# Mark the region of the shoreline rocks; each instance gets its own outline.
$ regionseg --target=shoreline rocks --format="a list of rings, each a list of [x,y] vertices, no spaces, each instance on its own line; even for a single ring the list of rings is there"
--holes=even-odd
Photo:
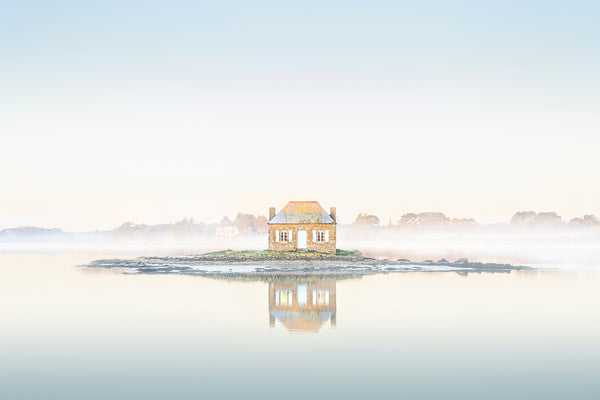
[[[467,258],[462,258],[453,263],[443,259],[436,262],[429,260],[418,262],[402,259],[394,261],[386,259],[376,259],[365,257],[358,251],[338,251],[338,254],[332,254],[312,252],[292,252],[258,251],[251,250],[245,251],[224,250],[200,255],[143,257],[128,259],[97,260],[81,267],[98,268],[113,268],[120,269],[125,273],[158,274],[185,274],[189,275],[242,277],[255,276],[268,276],[292,274],[313,275],[346,276],[350,275],[356,277],[381,273],[404,272],[455,272],[461,275],[485,272],[507,273],[518,270],[533,270],[533,268],[524,266],[514,266],[509,264],[469,262]]]

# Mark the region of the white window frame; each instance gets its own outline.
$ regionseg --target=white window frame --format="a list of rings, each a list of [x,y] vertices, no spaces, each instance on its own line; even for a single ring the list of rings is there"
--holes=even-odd
[[[314,230],[313,228],[312,232],[313,236],[312,243],[319,244],[329,243],[330,241],[330,231],[326,229],[324,230]]]
[[[325,230],[316,230],[316,243],[325,243]]]

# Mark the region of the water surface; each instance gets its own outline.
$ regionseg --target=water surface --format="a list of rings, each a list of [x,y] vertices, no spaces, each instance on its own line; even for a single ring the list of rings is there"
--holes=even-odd
[[[600,362],[600,279],[595,269],[551,271],[514,271],[510,273],[460,275],[452,272],[419,272],[380,274],[351,279],[319,278],[298,276],[256,281],[213,279],[198,276],[121,274],[116,271],[75,267],[101,257],[52,255],[0,255],[0,399],[89,399],[308,398],[515,399],[600,399],[600,384],[597,378]]]

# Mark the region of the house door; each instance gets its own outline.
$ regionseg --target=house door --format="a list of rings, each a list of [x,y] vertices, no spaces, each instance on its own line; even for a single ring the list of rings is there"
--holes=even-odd
[[[297,238],[298,242],[297,247],[299,249],[306,249],[307,247],[307,231],[305,230],[299,230],[297,234]]]

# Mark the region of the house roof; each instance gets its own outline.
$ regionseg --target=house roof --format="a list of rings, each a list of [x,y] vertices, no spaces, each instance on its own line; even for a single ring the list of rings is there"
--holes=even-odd
[[[317,201],[290,201],[274,218],[269,221],[269,224],[288,224],[309,223],[332,224],[336,223],[333,219],[321,206]]]

